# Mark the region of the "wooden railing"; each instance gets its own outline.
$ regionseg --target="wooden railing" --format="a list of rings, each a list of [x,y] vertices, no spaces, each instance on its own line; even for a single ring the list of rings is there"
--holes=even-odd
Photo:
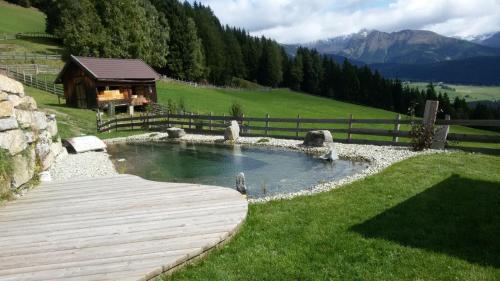
[[[23,53],[1,53],[0,56],[0,60],[19,60],[27,62],[39,60],[62,60],[62,55],[47,54],[29,53],[25,52]]]
[[[192,114],[165,114],[145,115],[133,117],[118,117],[107,121],[97,120],[97,131],[104,132],[122,130],[147,130],[160,131],[169,127],[181,127],[190,132],[210,134],[223,134],[225,128],[230,120],[237,120],[240,125],[242,136],[269,137],[292,139],[303,139],[306,132],[314,130],[328,130],[333,133],[334,141],[346,143],[407,146],[409,144],[410,131],[401,130],[401,125],[410,125],[413,121],[408,119],[402,119],[399,114],[393,119],[354,119],[351,114],[350,118],[342,119],[302,118],[298,116],[294,118],[272,118],[268,115],[264,117],[248,117],[236,118],[228,116],[198,115]],[[447,140],[453,141],[487,143],[500,143],[500,135],[485,135],[457,134],[449,133]],[[500,126],[500,120],[437,120],[435,125],[463,125],[492,127],[493,126]],[[380,139],[367,139],[358,136],[374,136],[383,137]],[[362,124],[368,125],[372,128],[357,127]],[[385,128],[373,128],[374,127],[387,127]],[[401,142],[400,138],[406,138]],[[341,135],[346,137],[337,137]]]

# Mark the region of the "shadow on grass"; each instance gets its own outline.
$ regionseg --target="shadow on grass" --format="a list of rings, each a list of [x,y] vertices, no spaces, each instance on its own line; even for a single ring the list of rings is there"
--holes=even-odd
[[[470,262],[486,266],[500,267],[500,182],[492,182],[469,179],[454,175],[440,183],[386,211],[358,225],[354,226],[350,229],[368,238],[377,238],[393,241],[405,246],[420,248],[457,257]]]

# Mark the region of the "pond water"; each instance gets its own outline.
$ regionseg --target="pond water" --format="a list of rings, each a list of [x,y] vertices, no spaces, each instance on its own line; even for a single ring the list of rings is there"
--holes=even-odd
[[[320,183],[339,179],[357,173],[367,167],[367,163],[339,160],[330,163],[311,155],[299,152],[265,148],[244,146],[230,146],[211,144],[166,143],[162,144],[116,144],[108,146],[108,151],[119,172],[137,175],[146,179],[156,181],[195,183],[235,188],[235,181],[237,173],[244,172],[246,180],[248,197],[256,198],[283,193],[289,193],[309,188]]]

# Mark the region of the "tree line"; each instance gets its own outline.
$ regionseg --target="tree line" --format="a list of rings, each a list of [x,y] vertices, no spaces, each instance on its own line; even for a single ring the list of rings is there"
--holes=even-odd
[[[251,36],[246,30],[222,25],[210,7],[197,3],[181,2],[173,0],[10,0],[16,2],[28,2],[45,12],[47,16],[46,30],[62,39],[66,54],[103,57],[140,58],[156,68],[158,72],[177,79],[211,83],[217,85],[229,85],[237,78],[243,79],[271,87],[286,87],[311,94],[394,111],[405,114],[412,108],[418,117],[423,114],[425,99],[439,100],[441,105],[440,118],[449,113],[453,119],[482,118],[500,118],[500,109],[483,105],[470,108],[464,99],[457,98],[450,100],[446,93],[437,93],[433,85],[422,91],[408,86],[396,79],[385,79],[377,71],[373,71],[367,66],[358,67],[346,60],[340,64],[316,51],[305,48],[298,48],[293,56],[289,56],[280,44],[268,38]]]

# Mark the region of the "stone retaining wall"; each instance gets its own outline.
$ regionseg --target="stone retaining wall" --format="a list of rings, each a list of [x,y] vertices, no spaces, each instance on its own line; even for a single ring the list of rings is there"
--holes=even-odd
[[[25,95],[24,89],[22,84],[5,76],[0,75],[0,149],[6,150],[13,160],[13,172],[10,178],[0,183],[0,194],[8,192],[12,189],[18,189],[22,187],[41,172],[49,169],[54,162],[56,158],[63,150],[60,139],[58,135],[57,123],[54,115],[47,115],[43,112],[38,110],[36,102],[32,97]]]

